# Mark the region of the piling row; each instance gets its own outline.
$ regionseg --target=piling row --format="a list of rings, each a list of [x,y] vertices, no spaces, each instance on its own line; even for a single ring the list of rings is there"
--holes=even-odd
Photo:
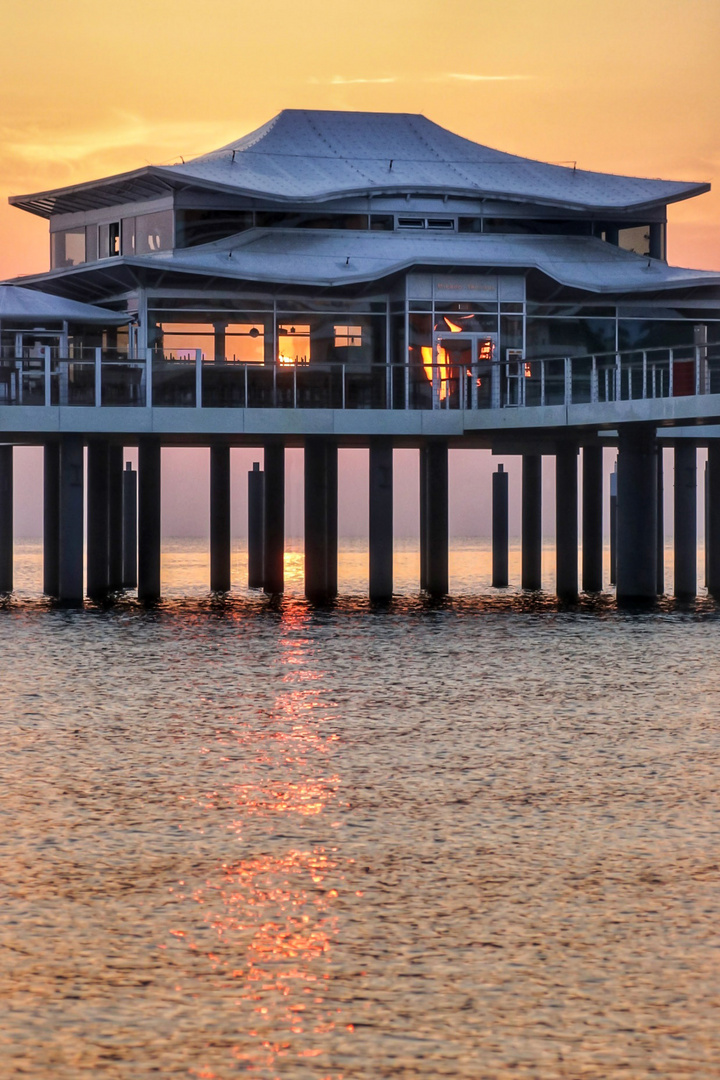
[[[157,438],[142,438],[138,445],[138,472],[123,462],[124,447],[103,439],[87,440],[87,476],[82,436],[62,436],[44,445],[43,592],[67,604],[82,604],[85,595],[97,601],[122,589],[137,589],[141,601],[156,601],[161,595],[161,444]],[[629,425],[619,433],[616,471],[611,477],[609,519],[611,542],[610,579],[621,602],[649,602],[664,591],[663,454],[652,428]],[[585,445],[566,439],[553,447],[556,475],[556,591],[560,600],[573,601],[581,590],[592,595],[603,589],[603,449],[597,440]],[[305,591],[311,602],[324,602],[338,595],[338,442],[320,435],[306,438],[304,452],[305,527]],[[248,476],[248,585],[274,595],[284,591],[285,493],[285,447],[281,438],[265,441],[263,469],[257,461]],[[420,587],[432,597],[443,597],[449,590],[448,440],[428,438],[420,449]],[[391,598],[393,590],[393,441],[388,436],[369,440],[369,596],[378,602]],[[688,439],[674,442],[674,594],[683,601],[697,594],[697,445]],[[231,476],[229,443],[217,441],[210,446],[210,589],[220,593],[231,589]],[[535,451],[522,454],[521,522],[521,587],[532,592],[542,588],[542,455]],[[706,585],[711,595],[720,599],[720,444],[710,442],[705,480]],[[501,464],[492,476],[492,586],[501,590],[509,585],[509,476]],[[0,446],[0,593],[13,589],[13,446]],[[579,506],[577,469],[582,452],[582,500]],[[581,580],[578,575],[578,551],[581,555]]]

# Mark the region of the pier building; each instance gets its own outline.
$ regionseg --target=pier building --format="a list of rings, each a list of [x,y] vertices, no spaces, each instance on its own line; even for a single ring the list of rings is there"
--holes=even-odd
[[[416,447],[420,453],[421,587],[436,596],[448,590],[448,451],[459,446],[522,455],[522,585],[540,588],[542,455],[555,457],[557,490],[557,591],[562,598],[602,588],[602,448],[618,446],[617,519],[613,532],[618,597],[652,599],[661,588],[660,511],[662,444],[675,448],[675,588],[680,596],[696,594],[696,447],[708,445],[707,504],[708,587],[720,593],[720,311],[720,274],[670,266],[666,258],[667,207],[709,190],[709,184],[618,176],[534,161],[478,145],[418,115],[285,110],[256,131],[203,156],[10,199],[12,204],[49,222],[50,270],[0,285],[0,590],[12,589],[12,447],[28,443],[44,445],[45,591],[70,603],[136,583],[140,597],[151,600],[160,594],[160,456],[163,445],[211,447],[211,588],[230,588],[230,447],[263,447],[263,469],[249,476],[251,582],[274,594],[283,590],[285,447],[304,447],[306,592],[314,600],[337,592],[337,451],[343,445],[370,448],[370,595],[379,599],[392,594],[393,447]],[[500,468],[493,483],[495,585],[507,582],[507,475]],[[138,474],[123,475],[123,447],[138,446]],[[86,561],[84,554],[84,486],[87,490]],[[578,462],[582,468],[582,506],[578,505]]]

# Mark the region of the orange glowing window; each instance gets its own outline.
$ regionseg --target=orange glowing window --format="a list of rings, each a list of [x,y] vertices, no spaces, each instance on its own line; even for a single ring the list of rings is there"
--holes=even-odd
[[[280,324],[278,328],[278,358],[281,366],[306,365],[310,360],[310,326],[306,324]]]
[[[362,327],[358,325],[334,325],[334,342],[336,347],[360,347],[362,344]]]

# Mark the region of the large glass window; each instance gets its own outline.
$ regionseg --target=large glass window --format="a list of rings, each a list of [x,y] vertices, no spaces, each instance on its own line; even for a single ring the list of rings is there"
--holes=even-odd
[[[650,229],[649,225],[643,225],[629,228],[620,228],[618,234],[618,245],[623,249],[644,256],[650,256]]]
[[[653,320],[628,320],[620,319],[618,326],[618,333],[619,349],[624,350],[659,348],[693,344],[693,322]]]
[[[253,224],[253,211],[188,209],[176,211],[176,235],[175,246],[179,248],[195,246],[213,242],[252,228]]]
[[[86,251],[85,228],[80,227],[51,233],[51,268],[71,267],[86,262]]]
[[[527,354],[528,358],[557,357],[611,352],[615,350],[615,321],[608,319],[546,319],[528,318],[527,323]]]
[[[173,243],[173,214],[171,210],[165,210],[150,214],[140,215],[135,219],[136,225],[136,254],[141,255],[155,251],[172,249]]]

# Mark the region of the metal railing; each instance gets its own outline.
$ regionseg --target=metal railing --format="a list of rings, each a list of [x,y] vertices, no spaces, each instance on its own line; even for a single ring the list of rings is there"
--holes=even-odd
[[[536,359],[514,359],[473,364],[333,364],[281,365],[207,361],[199,350],[193,358],[166,359],[148,352],[144,360],[131,359],[115,350],[87,349],[70,357],[59,357],[56,349],[44,348],[35,355],[0,354],[0,405],[210,408],[437,410],[449,409],[478,410],[600,403],[720,393],[720,345],[699,345]]]

